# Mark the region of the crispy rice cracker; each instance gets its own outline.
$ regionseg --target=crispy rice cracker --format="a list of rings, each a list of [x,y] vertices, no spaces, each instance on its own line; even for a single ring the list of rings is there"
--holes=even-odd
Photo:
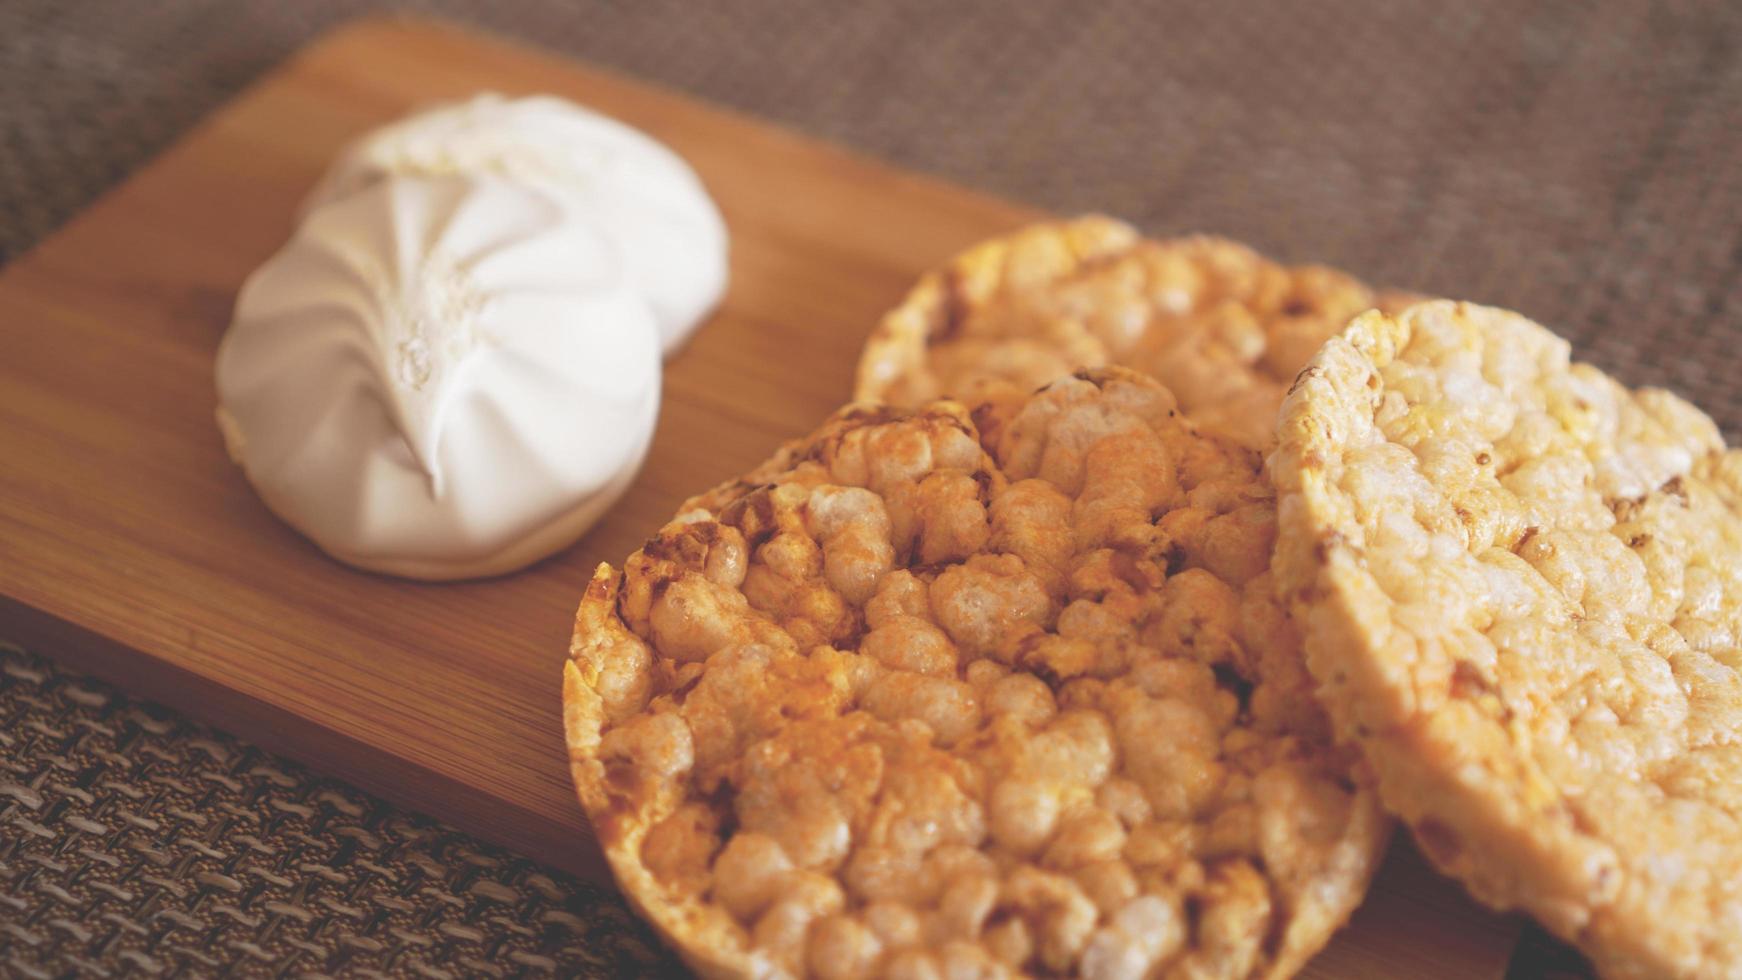
[[[868,340],[858,368],[855,397],[910,407],[944,395],[969,401],[1020,397],[1078,368],[1120,364],[1148,374],[1167,385],[1199,426],[1255,448],[1269,447],[1283,392],[1306,361],[1355,315],[1373,306],[1403,305],[1403,299],[1377,295],[1347,274],[1319,266],[1284,267],[1235,242],[1211,237],[1150,241],[1122,222],[1094,216],[1036,225],[976,246],[920,280],[900,306],[886,315]]]
[[[1024,401],[970,412],[950,401],[915,409],[851,406],[744,480],[707,493],[616,570],[601,564],[580,606],[563,689],[573,779],[623,891],[697,970],[712,976],[924,977],[1075,973],[1090,977],[1287,977],[1321,947],[1363,896],[1389,828],[1372,790],[1356,785],[1312,697],[1297,641],[1269,579],[1275,508],[1256,453],[1196,432],[1155,382],[1116,368],[1064,379]]]
[[[1742,452],[1727,450],[1709,417],[1661,389],[1629,390],[1587,364],[1570,364],[1567,343],[1517,314],[1437,301],[1393,317],[1367,313],[1315,358],[1287,399],[1271,469],[1282,497],[1276,576],[1308,635],[1306,656],[1340,734],[1361,745],[1388,807],[1407,821],[1428,857],[1492,906],[1526,909],[1616,977],[1742,977]]]

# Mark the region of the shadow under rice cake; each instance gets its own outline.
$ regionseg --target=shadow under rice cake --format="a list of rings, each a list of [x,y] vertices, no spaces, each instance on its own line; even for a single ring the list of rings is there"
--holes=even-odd
[[[1096,977],[1288,977],[1321,948],[1363,897],[1390,825],[1332,741],[1268,571],[1276,513],[1257,453],[1191,428],[1164,387],[1117,367],[1066,378],[1016,404],[847,408],[748,477],[703,495],[616,570],[602,564],[582,601],[564,682],[566,732],[577,790],[626,896],[705,976],[992,977],[1051,972]]]

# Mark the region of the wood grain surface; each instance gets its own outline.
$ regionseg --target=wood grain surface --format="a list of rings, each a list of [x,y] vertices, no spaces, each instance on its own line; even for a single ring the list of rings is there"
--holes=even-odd
[[[781,440],[806,431],[845,398],[857,349],[870,325],[922,270],[970,243],[1038,217],[1033,211],[883,165],[636,82],[424,21],[368,20],[338,31],[282,66],[0,276],[0,635],[56,652],[73,664],[458,827],[568,870],[599,876],[603,867],[567,780],[559,727],[559,679],[574,607],[596,561],[620,561],[688,495],[753,466]],[[651,132],[690,160],[721,204],[732,235],[731,285],[722,309],[667,367],[663,410],[650,460],[627,496],[582,543],[528,571],[490,582],[421,585],[358,572],[333,562],[270,515],[227,459],[213,422],[212,358],[242,278],[287,238],[295,206],[345,139],[421,104],[484,90],[564,94]],[[1504,971],[1520,925],[1478,909],[1399,840],[1357,920],[1308,970],[1313,976],[1499,977]]]

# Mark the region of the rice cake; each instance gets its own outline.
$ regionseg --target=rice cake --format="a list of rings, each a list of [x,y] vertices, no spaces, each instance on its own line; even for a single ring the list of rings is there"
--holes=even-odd
[[[1307,659],[1340,734],[1360,745],[1389,808],[1406,820],[1427,857],[1492,906],[1525,909],[1615,977],[1742,977],[1742,451],[1728,450],[1708,416],[1666,391],[1626,388],[1589,365],[1570,363],[1568,343],[1517,314],[1471,305],[1434,301],[1396,316],[1366,313],[1314,359],[1286,400],[1271,469],[1281,496],[1276,578],[1307,634]]]
[[[880,322],[868,340],[858,368],[855,397],[910,407],[944,395],[968,401],[1020,397],[1078,368],[1120,364],[1148,374],[1168,386],[1199,426],[1261,449],[1271,444],[1280,399],[1297,372],[1328,338],[1362,310],[1399,301],[1376,293],[1348,274],[1322,266],[1284,267],[1233,241],[1203,236],[1158,241],[1144,238],[1128,225],[1104,216],[1038,224],[976,246],[920,280],[903,302]]]
[[[1074,973],[1089,977],[1288,977],[1321,947],[1362,898],[1389,833],[1374,792],[1351,777],[1349,752],[1335,748],[1268,572],[1276,509],[1257,453],[1194,430],[1154,381],[1114,367],[1067,378],[1017,404],[849,407],[746,478],[705,494],[616,570],[601,564],[581,604],[564,681],[565,727],[576,788],[626,896],[706,976],[934,977]]]

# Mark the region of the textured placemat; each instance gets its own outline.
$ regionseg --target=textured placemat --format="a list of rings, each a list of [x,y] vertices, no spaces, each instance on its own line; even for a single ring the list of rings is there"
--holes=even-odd
[[[357,791],[89,680],[73,677],[14,647],[0,645],[0,975],[26,977],[112,974],[318,976],[643,976],[675,969],[654,935],[607,889],[574,881],[422,817],[399,812]]]
[[[1204,229],[1244,239],[1284,259],[1329,261],[1380,282],[1513,306],[1574,337],[1584,355],[1635,383],[1665,384],[1701,402],[1736,440],[1742,424],[1742,176],[1742,5],[1724,0],[1508,2],[1504,0],[1231,4],[1218,0],[1176,2],[791,4],[785,0],[491,3],[455,1],[401,6],[438,12],[743,109],[923,170],[1061,211],[1105,210],[1164,234]],[[643,932],[613,899],[92,684],[60,675],[42,659],[7,651],[0,676],[0,973],[211,972],[230,965],[251,973],[480,971],[633,974],[656,969]],[[0,261],[22,252],[224,100],[326,27],[389,5],[360,0],[237,3],[232,0],[0,0]],[[1517,977],[1583,969],[1556,944],[1533,934],[1513,965]]]

